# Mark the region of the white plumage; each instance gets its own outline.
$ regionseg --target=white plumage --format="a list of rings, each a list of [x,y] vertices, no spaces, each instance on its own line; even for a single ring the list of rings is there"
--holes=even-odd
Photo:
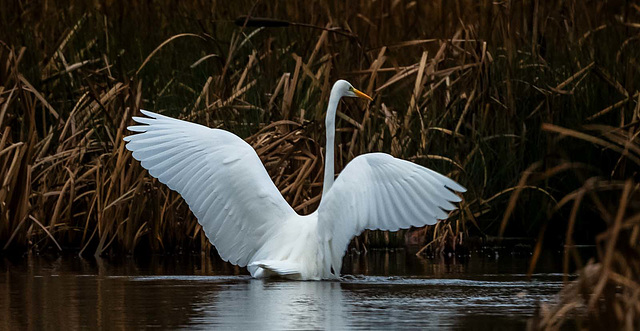
[[[336,108],[342,96],[370,98],[354,88],[347,81],[339,80],[332,89],[327,114],[327,149],[323,194],[319,208],[312,214],[304,216],[298,215],[285,200],[271,180],[254,149],[242,139],[227,131],[215,129],[142,110],[147,117],[133,117],[140,125],[128,127],[137,134],[125,137],[126,146],[149,172],[154,177],[182,195],[222,258],[238,266],[247,266],[252,276],[259,278],[277,275],[293,279],[333,279],[339,277],[344,253],[351,239],[366,229],[396,230],[416,226],[435,224],[438,219],[445,219],[455,207],[452,203],[462,200],[450,190],[461,192],[467,191],[454,181],[429,169],[384,153],[373,153],[360,155],[350,162],[334,182],[333,161]]]

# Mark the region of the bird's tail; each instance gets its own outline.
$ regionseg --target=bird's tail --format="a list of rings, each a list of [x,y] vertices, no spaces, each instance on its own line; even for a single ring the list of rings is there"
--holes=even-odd
[[[261,275],[262,277],[279,276],[291,279],[301,279],[301,274],[300,267],[298,263],[288,261],[268,260],[259,260],[261,261],[256,261],[249,264],[248,267],[257,267],[263,269],[263,271]]]

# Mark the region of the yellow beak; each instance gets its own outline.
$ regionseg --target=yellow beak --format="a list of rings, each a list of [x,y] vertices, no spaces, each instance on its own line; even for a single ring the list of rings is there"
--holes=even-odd
[[[357,97],[362,98],[368,99],[370,101],[374,100],[371,97],[364,93],[354,88],[352,88],[353,92],[355,93]]]

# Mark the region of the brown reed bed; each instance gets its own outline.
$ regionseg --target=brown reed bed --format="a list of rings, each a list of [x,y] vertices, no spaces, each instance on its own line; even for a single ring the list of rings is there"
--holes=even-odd
[[[639,119],[636,112],[629,123],[618,126],[587,124],[579,131],[548,124],[541,126],[544,131],[557,135],[552,145],[575,138],[589,143],[591,148],[600,149],[602,156],[609,159],[610,168],[599,169],[565,157],[536,162],[523,173],[518,187],[512,194],[509,206],[513,206],[519,198],[521,187],[543,183],[553,178],[563,176],[568,172],[580,178],[582,184],[559,200],[551,212],[557,213],[566,206],[570,211],[564,236],[564,270],[566,287],[559,293],[556,303],[542,305],[536,317],[529,323],[529,329],[557,330],[564,326],[571,325],[579,329],[604,329],[635,330],[640,327],[640,216],[640,184],[637,177],[640,164]],[[595,236],[597,255],[585,259],[575,245],[576,229],[584,225],[584,217],[590,223],[599,223],[604,230]],[[545,224],[541,229],[531,263],[529,273],[533,272],[547,234]],[[572,271],[569,265],[576,265],[578,279],[569,282],[567,277]],[[507,209],[503,219],[503,229],[507,226],[511,209]]]
[[[207,2],[72,1],[70,5],[45,1],[2,3],[0,11],[5,23],[0,28],[0,243],[3,251],[74,250],[85,256],[128,253],[208,251],[210,246],[182,198],[147,175],[124,148],[122,139],[132,116],[142,107],[237,133],[255,147],[278,188],[299,213],[310,213],[320,201],[324,139],[324,110],[332,82],[343,77],[376,99],[368,106],[346,101],[338,112],[337,171],[362,152],[384,151],[445,173],[469,188],[460,210],[447,220],[420,232],[383,233],[369,230],[353,242],[356,249],[405,245],[405,236],[414,236],[430,253],[456,249],[465,244],[466,234],[538,237],[532,267],[546,238],[561,238],[567,244],[566,259],[574,259],[574,243],[598,242],[604,254],[588,265],[598,266],[600,297],[617,290],[617,274],[630,279],[634,274],[618,265],[619,255],[639,248],[621,243],[638,236],[633,199],[638,173],[637,129],[640,82],[639,45],[640,7],[632,3],[585,3],[578,1],[436,1],[360,1],[345,3],[319,0],[287,3],[237,1],[232,5]],[[279,19],[289,27],[236,26],[233,20],[242,14]],[[556,326],[559,315],[550,308],[539,326]],[[617,191],[614,199],[599,198],[601,184]],[[624,303],[605,303],[615,311],[631,311]],[[557,134],[577,138],[562,144],[556,142]],[[627,211],[616,220],[624,199]],[[601,154],[601,150],[618,152],[615,157]],[[605,222],[583,222],[595,217]],[[637,254],[628,259],[637,264]]]

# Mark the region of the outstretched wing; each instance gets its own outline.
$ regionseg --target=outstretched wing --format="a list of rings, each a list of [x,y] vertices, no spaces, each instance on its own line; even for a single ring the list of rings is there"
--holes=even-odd
[[[434,224],[440,219],[447,219],[449,211],[457,207],[451,203],[462,201],[452,190],[465,193],[466,189],[450,179],[436,172],[408,161],[402,160],[383,153],[372,153],[358,156],[348,164],[336,180],[327,195],[323,197],[318,210],[318,220],[319,238],[322,246],[331,251],[331,257],[324,256],[325,270],[333,268],[335,275],[339,275],[343,255],[351,239],[366,229],[375,229],[395,231],[399,229]]]
[[[236,265],[245,266],[249,263],[264,244],[278,232],[286,220],[297,215],[282,196],[271,180],[255,151],[250,145],[232,133],[218,129],[213,129],[200,125],[141,110],[146,117],[134,117],[135,121],[144,125],[130,126],[129,130],[140,133],[123,138],[128,142],[126,147],[150,174],[173,190],[181,194],[202,226],[208,238],[215,246],[222,258]]]

